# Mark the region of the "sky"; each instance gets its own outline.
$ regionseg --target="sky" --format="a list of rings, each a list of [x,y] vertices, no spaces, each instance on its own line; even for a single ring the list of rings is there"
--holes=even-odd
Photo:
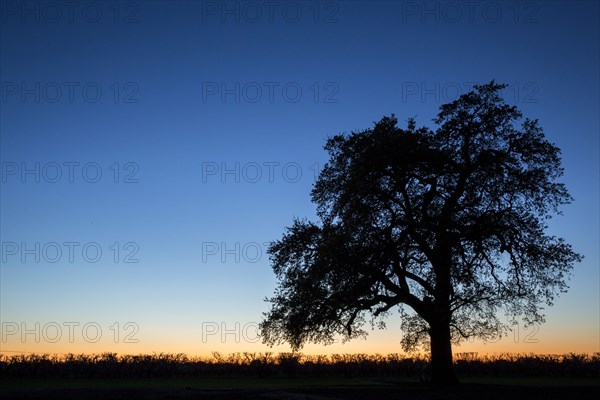
[[[546,324],[527,328],[519,324],[509,336],[492,344],[474,340],[453,348],[455,352],[591,353],[600,351],[599,199],[599,93],[600,5],[592,1],[489,1],[479,2],[367,1],[255,1],[152,1],[0,2],[0,243],[0,320],[2,327],[1,353],[186,353],[192,355],[238,352],[290,351],[287,345],[269,348],[257,338],[257,327],[277,284],[266,253],[267,242],[279,239],[295,217],[315,219],[315,208],[310,199],[310,190],[327,157],[323,147],[328,136],[369,128],[384,115],[396,114],[402,126],[409,117],[430,128],[441,104],[452,101],[476,84],[495,80],[509,85],[502,95],[530,118],[538,118],[548,140],[561,147],[565,182],[575,201],[550,223],[549,233],[564,237],[585,259],[575,267],[568,292],[545,310]],[[327,346],[310,344],[303,349],[306,354],[402,352],[399,314],[392,314],[385,330],[369,330],[369,338]]]

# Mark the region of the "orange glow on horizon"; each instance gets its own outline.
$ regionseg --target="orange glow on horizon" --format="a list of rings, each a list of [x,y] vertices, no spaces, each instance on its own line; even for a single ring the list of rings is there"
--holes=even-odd
[[[125,323],[118,324],[104,323],[88,323],[98,327],[100,335],[93,328],[86,329],[86,323],[75,327],[71,333],[66,327],[67,323],[47,323],[38,325],[31,323],[22,324],[3,322],[2,339],[0,343],[0,354],[8,355],[19,354],[99,354],[103,353],[132,354],[185,354],[191,357],[212,357],[214,351],[224,355],[234,353],[273,353],[292,352],[288,345],[270,347],[262,343],[255,328],[259,325],[255,323],[240,324],[236,323],[223,324],[211,323],[211,330],[203,328],[204,324],[174,325],[148,323],[140,321],[135,331]],[[600,335],[593,322],[574,324],[552,322],[533,328],[517,327],[505,337],[495,343],[478,341],[465,341],[458,345],[453,345],[453,353],[475,353],[479,355],[509,353],[518,354],[542,354],[593,353],[600,352]],[[391,323],[386,330],[368,330],[367,339],[356,339],[344,343],[340,341],[328,346],[308,343],[299,352],[306,355],[354,354],[412,354],[403,352],[400,342],[403,333]],[[54,329],[62,326],[62,336]]]
[[[0,354],[7,356],[22,354],[91,354],[116,353],[121,355],[128,354],[157,354],[164,353],[176,354],[183,353],[190,357],[212,358],[215,351],[223,355],[237,353],[280,353],[291,352],[290,346],[284,345],[271,347],[258,343],[253,344],[243,343],[222,343],[207,345],[196,342],[169,342],[159,341],[133,344],[111,343],[60,344],[38,343],[24,345],[15,341],[4,343],[0,346]],[[505,339],[497,343],[484,343],[478,342],[453,345],[453,353],[476,353],[480,356],[508,353],[515,354],[562,354],[573,353],[588,354],[597,353],[598,349],[593,346],[591,340],[567,344],[563,342],[523,343],[515,343]],[[305,355],[362,354],[377,354],[384,355],[397,353],[404,354],[408,357],[412,355],[403,351],[399,343],[372,342],[361,340],[356,340],[345,344],[337,343],[329,346],[308,344],[298,352]],[[413,354],[425,354],[421,349]]]

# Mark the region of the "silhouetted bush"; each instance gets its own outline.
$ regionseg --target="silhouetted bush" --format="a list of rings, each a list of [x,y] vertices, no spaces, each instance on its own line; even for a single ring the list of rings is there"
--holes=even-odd
[[[0,378],[160,378],[185,377],[394,377],[418,379],[429,360],[424,356],[408,356],[397,354],[380,355],[358,354],[305,355],[298,353],[232,353],[225,356],[215,352],[212,357],[190,357],[184,354],[120,355],[114,353],[92,354],[69,354],[62,356],[45,354],[11,355],[0,354]],[[459,376],[522,377],[600,377],[600,353],[586,354],[571,353],[562,355],[504,354],[479,356],[475,353],[458,353],[455,357],[455,367]]]

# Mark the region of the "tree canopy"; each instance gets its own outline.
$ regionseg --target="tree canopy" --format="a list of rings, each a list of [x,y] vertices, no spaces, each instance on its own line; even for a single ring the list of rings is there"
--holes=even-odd
[[[524,118],[517,108],[504,102],[500,91],[506,86],[491,81],[442,106],[434,122],[437,128],[417,127],[415,119],[409,119],[406,128],[400,128],[394,115],[383,117],[372,129],[332,136],[325,145],[329,158],[312,190],[312,201],[316,204],[319,221],[295,220],[280,239],[271,243],[269,251],[278,286],[261,326],[262,339],[270,345],[287,342],[296,350],[308,341],[330,344],[340,334],[345,340],[365,335],[364,325],[368,321],[382,327],[391,310],[401,307],[402,347],[408,351],[424,344],[431,352],[433,381],[454,382],[451,345],[470,337],[489,339],[503,335],[517,316],[529,324],[544,322],[543,305],[551,305],[556,296],[567,289],[567,281],[573,267],[581,258],[564,239],[546,234],[548,220],[573,199],[559,179],[563,173],[559,147],[547,141],[537,120]]]

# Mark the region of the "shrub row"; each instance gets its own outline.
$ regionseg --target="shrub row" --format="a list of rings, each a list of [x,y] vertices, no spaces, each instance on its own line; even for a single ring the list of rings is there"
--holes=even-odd
[[[296,377],[399,377],[416,378],[429,368],[427,356],[408,356],[400,354],[338,354],[313,356],[296,353],[245,353],[224,354],[214,353],[212,357],[190,357],[183,354],[121,355],[114,353],[92,354],[68,354],[63,356],[44,354],[10,355],[0,354],[0,378],[158,378],[181,377]],[[479,356],[475,353],[458,353],[455,357],[456,372],[461,376],[481,376],[600,377],[600,353],[588,354],[539,355],[527,354],[507,354]]]

